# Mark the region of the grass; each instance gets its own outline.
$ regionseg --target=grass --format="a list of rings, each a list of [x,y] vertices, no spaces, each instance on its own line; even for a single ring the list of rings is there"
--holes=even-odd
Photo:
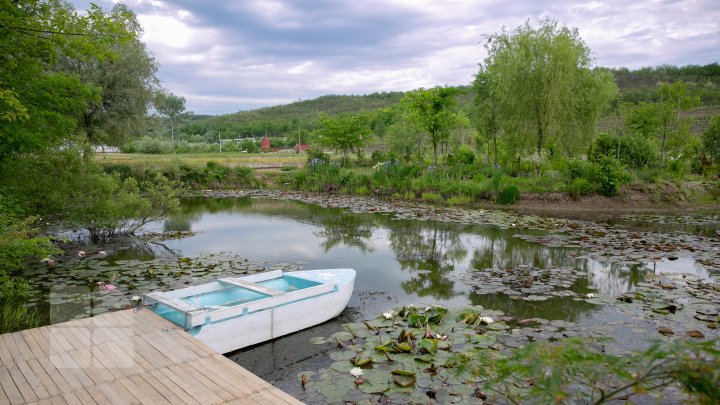
[[[170,154],[127,154],[117,153],[95,154],[95,161],[102,166],[124,165],[134,168],[140,167],[147,168],[162,168],[183,165],[194,167],[204,167],[209,162],[215,162],[226,167],[237,167],[242,166],[260,169],[277,169],[287,166],[298,166],[304,163],[306,158],[305,154],[287,153],[263,153],[253,154],[237,152],[229,152],[225,153]]]

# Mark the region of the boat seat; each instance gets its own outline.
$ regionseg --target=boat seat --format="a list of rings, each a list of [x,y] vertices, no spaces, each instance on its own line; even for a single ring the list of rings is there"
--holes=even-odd
[[[262,294],[268,295],[273,297],[283,295],[286,293],[280,290],[275,289],[266,287],[261,285],[234,277],[225,277],[217,280],[220,282],[247,289],[258,292]]]
[[[145,297],[150,299],[155,302],[160,303],[178,311],[185,312],[191,312],[195,311],[202,310],[202,308],[187,302],[181,299],[174,297],[162,292],[153,292],[149,293],[145,293]]]

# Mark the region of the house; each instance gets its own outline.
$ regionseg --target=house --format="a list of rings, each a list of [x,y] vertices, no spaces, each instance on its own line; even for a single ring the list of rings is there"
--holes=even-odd
[[[306,144],[296,144],[293,149],[299,153],[306,152],[308,148],[308,145]]]
[[[261,139],[261,151],[270,151],[271,148],[270,143],[270,139],[266,136]]]

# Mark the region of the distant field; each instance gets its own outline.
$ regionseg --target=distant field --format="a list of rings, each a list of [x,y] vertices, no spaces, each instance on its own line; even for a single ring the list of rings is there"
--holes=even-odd
[[[292,153],[270,153],[254,154],[235,152],[223,153],[181,154],[133,154],[111,153],[99,153],[95,155],[95,160],[100,164],[105,166],[114,165],[125,165],[133,167],[159,168],[176,165],[184,165],[198,167],[204,166],[209,162],[213,162],[230,167],[243,166],[258,169],[275,169],[287,166],[301,166],[305,161],[307,155]]]
[[[720,106],[714,105],[707,106],[703,106],[687,111],[681,112],[681,117],[693,119],[690,128],[690,132],[695,135],[702,135],[709,124],[711,118],[720,115]],[[619,123],[619,118],[616,116],[605,116],[600,119],[597,128],[599,132],[605,132],[614,133]]]

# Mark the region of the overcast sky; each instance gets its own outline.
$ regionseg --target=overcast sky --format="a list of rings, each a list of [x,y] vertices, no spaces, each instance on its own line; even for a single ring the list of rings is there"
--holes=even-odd
[[[624,0],[590,1],[566,0],[547,1],[473,0],[314,0],[308,1],[294,0],[125,0],[137,15],[145,31],[143,39],[160,64],[159,78],[171,92],[186,97],[188,109],[200,114],[220,114],[285,103],[330,94],[366,94],[374,92],[408,90],[421,87],[468,84],[484,57],[483,35],[497,32],[503,27],[514,28],[528,19],[536,26],[538,19],[548,17],[578,29],[595,56],[596,65],[635,68],[665,64],[707,64],[720,61],[720,0],[648,0],[644,1]],[[84,0],[72,0],[77,9],[85,9],[90,2]],[[102,8],[111,8],[113,0],[95,0]]]

